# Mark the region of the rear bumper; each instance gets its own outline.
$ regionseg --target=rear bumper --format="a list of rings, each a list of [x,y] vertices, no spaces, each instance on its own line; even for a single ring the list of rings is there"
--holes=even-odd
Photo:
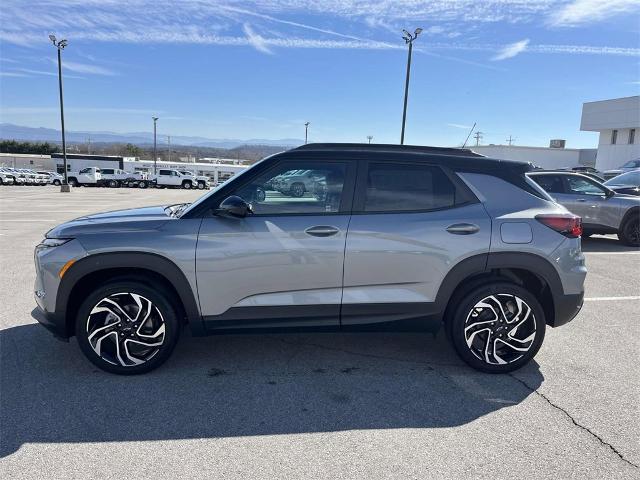
[[[572,295],[562,295],[554,298],[555,313],[553,321],[548,323],[552,327],[556,327],[564,325],[574,319],[581,309],[584,301],[584,291],[583,293]]]

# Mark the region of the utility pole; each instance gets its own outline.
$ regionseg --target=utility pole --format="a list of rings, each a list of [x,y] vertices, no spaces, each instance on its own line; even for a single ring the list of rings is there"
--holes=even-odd
[[[169,149],[168,153],[168,157],[169,163],[171,160],[171,139],[170,135],[167,135],[168,149]]]
[[[404,35],[402,37],[409,46],[408,51],[408,55],[406,75],[405,83],[404,100],[402,123],[400,145],[404,144],[405,129],[407,108],[408,98],[408,92],[410,76],[410,72],[412,55],[412,46],[413,42],[418,36],[422,32],[422,28],[416,28],[413,35],[407,31],[403,30]]]
[[[153,121],[153,137],[154,135],[153,151],[154,174],[155,176],[157,173],[157,142],[156,144],[157,137],[156,132],[157,134],[157,123],[158,117],[153,116],[155,117],[152,117]]]
[[[64,119],[63,94],[62,72],[61,65],[61,53],[68,43],[66,39],[58,41],[54,35],[50,33],[49,38],[57,49],[58,72],[59,82],[60,113],[61,117],[62,148],[63,154],[64,176],[60,191],[63,192],[70,192],[70,188],[68,182],[68,172],[66,150],[65,130]]]
[[[515,137],[514,139],[510,133],[508,140],[507,138],[506,142],[507,141],[509,146],[512,146],[512,144],[515,139]]]
[[[308,140],[308,128],[310,124],[311,123],[307,121],[304,125],[305,125],[305,145],[307,144]]]
[[[480,140],[482,140],[483,133],[479,131],[478,131],[474,134],[474,138],[476,139],[476,146],[479,146]]]
[[[369,135],[367,137],[369,145],[370,143],[371,145],[371,142],[373,138],[373,136]]]
[[[88,139],[86,140],[88,140],[87,153],[90,154],[91,154],[91,137],[92,136],[88,135]]]

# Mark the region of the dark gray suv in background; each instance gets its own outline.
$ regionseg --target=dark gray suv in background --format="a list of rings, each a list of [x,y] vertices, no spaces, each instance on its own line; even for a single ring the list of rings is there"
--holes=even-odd
[[[84,354],[101,369],[120,374],[145,373],[168,359],[185,324],[195,336],[227,332],[334,330],[418,330],[438,328],[442,323],[457,353],[472,367],[487,372],[508,372],[530,362],[542,344],[546,325],[557,327],[571,320],[581,308],[586,271],[580,243],[581,221],[553,200],[526,176],[530,164],[488,159],[467,150],[389,145],[311,144],[268,157],[191,204],[152,207],[89,215],[63,224],[49,231],[35,252],[36,271],[35,296],[39,307],[34,316],[57,336],[65,339],[75,335]],[[322,194],[305,190],[300,196],[290,196],[266,187],[291,172],[304,171],[322,186]]]

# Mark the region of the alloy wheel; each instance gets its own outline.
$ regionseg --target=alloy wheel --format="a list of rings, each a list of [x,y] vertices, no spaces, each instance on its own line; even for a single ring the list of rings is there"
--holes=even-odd
[[[512,294],[494,294],[486,297],[476,303],[466,317],[464,329],[464,335],[467,346],[473,355],[483,362],[493,365],[503,365],[515,362],[521,358],[532,348],[536,335],[536,318],[530,306],[521,298]]]
[[[155,356],[160,350],[165,340],[165,321],[159,309],[148,299],[138,294],[124,292],[110,295],[99,301],[92,309],[87,319],[86,326],[87,339],[94,352],[103,360],[111,364],[126,367],[131,367],[143,364]]]

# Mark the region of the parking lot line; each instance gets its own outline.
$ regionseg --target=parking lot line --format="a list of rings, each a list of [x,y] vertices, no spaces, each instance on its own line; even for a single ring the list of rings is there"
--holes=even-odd
[[[582,252],[586,255],[639,255],[640,251],[623,251],[621,252]]]
[[[607,301],[628,300],[640,300],[640,296],[620,296],[616,297],[587,297],[583,300],[588,301]]]

